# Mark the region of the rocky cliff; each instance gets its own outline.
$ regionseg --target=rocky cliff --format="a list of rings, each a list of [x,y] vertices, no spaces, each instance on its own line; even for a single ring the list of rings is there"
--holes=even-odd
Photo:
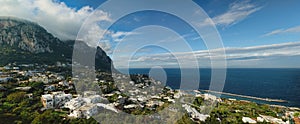
[[[55,37],[42,27],[36,23],[34,23],[29,21],[16,18],[8,17],[0,17],[0,65],[5,65],[9,63],[27,64],[28,63],[53,64],[60,62],[64,62],[71,63],[74,44],[74,41],[62,41]],[[96,55],[95,60],[96,64],[96,68],[105,71],[110,71],[111,65],[112,65],[112,61],[100,47],[97,47]],[[89,46],[82,42],[84,49],[80,52],[85,52],[84,50],[91,49]]]

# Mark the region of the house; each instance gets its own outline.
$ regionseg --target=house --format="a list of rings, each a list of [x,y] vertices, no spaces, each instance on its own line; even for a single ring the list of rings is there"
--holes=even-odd
[[[96,95],[96,91],[84,91],[83,95],[84,97],[88,97],[91,96]]]
[[[105,83],[107,81],[105,80],[99,80],[100,83]]]
[[[204,122],[206,119],[210,117],[210,115],[207,115],[199,113],[195,108],[193,108],[190,106],[186,104],[182,105],[182,107],[184,107],[189,115],[190,116],[195,120],[199,120]]]
[[[24,80],[22,81],[18,81],[19,86],[20,84],[24,84],[28,82],[28,80]]]
[[[118,113],[118,111],[113,105],[109,104],[98,103],[96,104],[101,110],[101,108],[104,109],[110,110],[114,112]]]
[[[128,105],[125,105],[124,108],[126,109],[130,109],[138,107],[138,105],[132,104]]]
[[[47,84],[51,82],[48,78],[49,77],[43,76],[39,77],[41,76],[34,76],[28,80],[31,82],[44,82],[42,83]]]
[[[69,83],[65,81],[60,81],[58,84],[62,86],[69,87]]]
[[[204,94],[204,100],[210,100],[214,101],[218,98],[216,96],[209,94]]]
[[[243,123],[247,123],[251,124],[258,123],[256,121],[248,117],[242,117],[242,119]]]
[[[13,70],[19,70],[21,68],[17,67],[13,67]]]
[[[4,70],[11,70],[11,67],[9,66],[4,66],[4,68],[3,66]]]
[[[0,86],[0,91],[3,91],[8,90],[6,88],[1,85]]]
[[[99,95],[92,95],[94,96],[90,96],[86,98],[83,98],[86,103],[94,103],[92,104],[99,103],[101,101],[102,97]]]
[[[182,95],[183,97],[183,95],[180,90],[178,92],[174,94],[174,98],[177,99],[179,99]],[[196,97],[197,97],[197,96],[196,95]]]
[[[72,95],[70,94],[66,94],[63,92],[53,92],[52,94],[48,94],[42,95],[41,100],[44,107],[48,109],[53,108],[59,108],[63,106],[64,104],[72,99]]]
[[[81,107],[80,108],[79,110],[81,111],[83,116],[88,119],[94,115],[95,115],[99,112],[98,111],[97,105],[93,104],[89,104],[85,105]]]
[[[264,119],[261,117],[257,117],[256,121],[257,119],[257,122],[264,122]]]
[[[267,121],[265,122],[275,123],[283,124],[287,123],[285,122],[281,119],[270,116],[260,115],[260,117],[261,117],[265,120]]]
[[[166,97],[163,98],[166,100],[168,100],[168,102],[175,103],[175,101],[176,100],[172,99],[171,98],[166,96]]]
[[[134,85],[136,83],[133,81],[129,81],[129,84]]]
[[[11,79],[13,78],[9,77],[6,77],[4,78],[0,78],[0,83],[6,83]]]
[[[300,118],[298,117],[296,117],[292,120],[294,120],[295,124],[300,124]]]
[[[17,90],[28,91],[32,88],[30,87],[16,87],[15,89]]]
[[[147,98],[143,96],[139,95],[141,96],[136,96],[138,97],[137,100],[141,102],[143,102],[147,100]]]
[[[88,92],[86,92],[84,93],[88,93],[84,95],[89,96],[87,97],[83,97],[79,95],[77,98],[74,98],[64,104],[65,109],[66,108],[68,108],[72,111],[71,112],[69,115],[69,117],[80,118],[87,118],[87,119],[94,115],[98,113],[99,108],[101,108],[108,109],[112,111],[117,112],[117,111],[114,107],[107,105],[106,105],[102,103],[98,103],[102,100],[105,99],[99,95],[91,95],[91,93],[94,94],[96,93]]]
[[[59,108],[64,105],[64,104],[72,99],[72,95],[70,94],[66,94],[63,92],[54,92],[52,93],[54,97],[54,100],[55,106],[53,107],[58,108]]]
[[[41,100],[44,107],[44,108],[49,109],[49,108],[53,108],[54,103],[53,96],[50,94],[45,94],[47,95],[42,95]]]
[[[48,86],[47,86],[43,89],[46,91],[54,91],[56,89],[54,85],[50,85]]]
[[[83,99],[82,97],[76,97],[78,98],[74,98],[69,101],[65,103],[64,107],[67,108],[71,109],[69,110],[74,110],[82,106],[86,103]]]
[[[87,104],[83,106],[81,106],[81,107],[77,109],[72,111],[73,112],[69,114],[69,117],[82,118],[86,118],[88,119],[93,116],[97,114],[98,113],[98,109],[97,105],[93,104]]]
[[[81,118],[82,116],[82,112],[78,110],[75,110],[71,112],[68,116],[70,117],[77,118]]]
[[[30,94],[26,94],[25,96],[30,99],[33,99],[33,93],[28,93]]]
[[[146,106],[149,107],[161,106],[165,103],[164,102],[157,100],[153,101],[150,101],[146,103]]]
[[[56,80],[59,80],[57,81],[61,80],[65,80],[64,76],[58,75],[60,76],[55,75],[53,77],[55,78],[56,76]]]
[[[149,96],[153,99],[160,99],[161,97],[157,95],[153,95],[155,96]]]

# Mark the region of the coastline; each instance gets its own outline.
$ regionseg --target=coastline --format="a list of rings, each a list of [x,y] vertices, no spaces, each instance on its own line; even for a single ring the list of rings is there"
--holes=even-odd
[[[246,98],[258,100],[270,102],[276,102],[283,103],[288,102],[288,101],[280,99],[263,98],[251,96],[236,94],[231,93],[223,92],[208,90],[199,90],[201,91],[210,93],[214,93],[222,95],[223,93],[223,95],[234,96],[244,98]]]
[[[298,88],[299,86],[299,80],[291,77],[300,77],[300,69],[275,68],[265,69],[258,68],[253,69],[249,68],[250,69],[236,68],[228,68],[227,73],[226,82],[224,86],[224,92],[239,94],[261,98],[261,100],[241,97],[223,94],[221,97],[229,98],[233,98],[238,97],[237,99],[242,99],[249,100],[264,104],[264,103],[271,104],[282,105],[287,106],[300,107],[300,93]],[[180,69],[177,68],[165,69],[168,79],[166,85],[174,89],[180,89],[181,81],[182,76],[180,72]],[[211,69],[199,69],[201,75],[200,75],[199,90],[208,90],[210,86],[211,73]],[[144,74],[148,74],[151,69],[130,69],[131,74],[139,73]],[[285,100],[288,102],[281,102],[267,101],[268,99],[273,99]],[[265,99],[264,98],[269,98]]]
[[[219,96],[219,98],[223,98],[231,100],[247,101],[252,102],[259,104],[266,104],[270,106],[284,108],[288,108],[292,110],[300,110],[300,107],[294,106],[283,105],[279,103],[287,103],[290,101],[279,99],[263,98],[250,96],[237,94],[229,93],[225,92],[221,92],[209,90],[194,90],[192,91],[185,91],[185,93],[195,95],[197,93],[207,93],[213,95]],[[233,97],[242,98],[246,98],[244,99],[237,99],[233,98],[223,97],[220,95],[225,95]],[[264,101],[262,102],[257,102],[259,101]],[[217,94],[219,95],[216,95]],[[246,99],[248,100],[245,100]]]

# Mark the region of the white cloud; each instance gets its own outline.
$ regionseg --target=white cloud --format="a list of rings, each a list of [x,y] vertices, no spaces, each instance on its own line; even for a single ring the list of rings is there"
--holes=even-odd
[[[224,13],[216,16],[211,19],[205,19],[205,21],[197,25],[202,26],[212,25],[213,23],[218,26],[224,26],[224,27],[228,26],[233,25],[243,20],[252,14],[256,12],[262,8],[262,7],[259,6],[254,4],[250,3],[251,2],[247,0],[245,1],[238,1],[233,3],[229,5],[229,9]]]
[[[106,51],[107,54],[111,54],[112,50],[111,47],[112,47],[110,43],[108,42],[99,42],[98,46],[99,45],[104,51]]]
[[[1,7],[0,8],[0,16],[11,16],[15,17],[22,18],[38,23],[55,36],[63,40],[76,39],[77,34],[81,26],[84,21],[94,10],[90,6],[85,6],[77,10],[73,8],[68,7],[65,3],[52,0],[1,0],[0,3]],[[99,11],[94,13],[99,14],[98,18],[91,20],[90,26],[93,27],[90,31],[95,31],[94,34],[102,30],[93,22],[98,21],[110,21],[108,14],[104,12]],[[95,37],[89,36],[86,40],[90,40]]]
[[[300,56],[300,41],[298,42],[292,42],[277,44],[265,45],[248,47],[230,48],[225,48],[227,61],[229,66],[234,67],[238,64],[241,66],[250,65],[257,61],[264,62],[276,57],[278,58],[287,57]],[[223,58],[222,53],[223,49],[214,49],[209,51],[207,50],[203,50],[191,52],[169,53],[158,54],[154,54],[146,56],[139,56],[135,57],[130,61],[136,63],[137,66],[142,63],[143,64],[147,63],[149,64],[147,65],[152,65],[148,63],[157,64],[158,63],[162,65],[166,65],[171,62],[175,62],[179,59],[180,60],[184,60],[188,66],[190,60],[191,62],[195,56],[198,59],[199,65],[204,65],[205,67],[209,67],[210,65],[210,59],[215,59],[213,60],[218,61]],[[257,66],[264,66],[262,65],[253,65],[254,67]],[[278,60],[276,61],[280,61],[282,60]],[[276,67],[276,65],[272,66]]]
[[[116,32],[111,32],[110,34],[113,40],[113,41],[118,42],[122,41],[122,40],[125,36],[132,35],[140,34],[137,32],[127,32],[120,31]]]
[[[268,36],[280,34],[287,33],[299,33],[300,31],[300,26],[296,26],[291,28],[285,29],[280,29],[274,30],[268,33],[263,35],[264,36]]]

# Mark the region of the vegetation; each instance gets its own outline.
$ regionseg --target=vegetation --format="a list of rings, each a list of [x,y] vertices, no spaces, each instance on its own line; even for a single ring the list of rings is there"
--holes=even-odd
[[[25,96],[26,92],[14,92],[16,93],[12,93],[8,95],[6,100],[11,103],[18,103],[22,101],[23,101],[23,100]]]
[[[40,97],[43,93],[43,83],[41,82],[29,82],[28,84],[24,84],[16,85],[15,83],[9,82],[8,83],[3,85],[9,90],[5,91],[1,91],[0,94],[0,118],[1,122],[0,123],[6,124],[21,123],[27,124],[28,123],[36,124],[47,123],[62,123],[75,124],[79,123],[86,124],[95,124],[98,122],[93,119],[76,119],[66,118],[67,113],[63,112],[58,112],[53,110],[49,110],[43,111],[40,109],[43,108],[41,103],[40,101]],[[32,90],[26,92],[22,91],[14,90],[15,86],[16,87],[21,85],[32,86]],[[27,97],[26,98],[26,94],[33,93],[33,98],[31,99]]]
[[[39,63],[48,64],[56,64],[57,61],[65,62],[66,60],[66,58],[60,57],[62,56],[57,54],[51,53],[44,53],[34,54],[28,51],[22,50],[15,46],[10,46],[4,43],[3,43],[1,44],[0,45],[0,55],[1,53],[0,60],[0,65],[4,66],[12,62],[23,64]],[[56,59],[53,59],[51,58],[55,58]]]
[[[238,123],[242,122],[242,117],[246,117],[255,118],[259,116],[260,115],[265,115],[269,116],[276,117],[278,118],[278,114],[282,114],[282,116],[285,110],[285,108],[272,107],[268,105],[264,104],[257,104],[253,102],[243,101],[231,101],[227,99],[222,99],[223,102],[219,102],[212,110],[210,114],[210,117],[204,122],[202,123],[207,123],[211,124],[220,123],[220,122],[225,124],[230,123]],[[203,98],[196,98],[194,102],[195,106],[199,106],[203,104]],[[187,122],[192,120],[187,116],[189,115],[185,115],[185,117],[182,117],[178,122],[178,123],[182,123]],[[197,110],[200,111],[199,108],[196,107]]]

